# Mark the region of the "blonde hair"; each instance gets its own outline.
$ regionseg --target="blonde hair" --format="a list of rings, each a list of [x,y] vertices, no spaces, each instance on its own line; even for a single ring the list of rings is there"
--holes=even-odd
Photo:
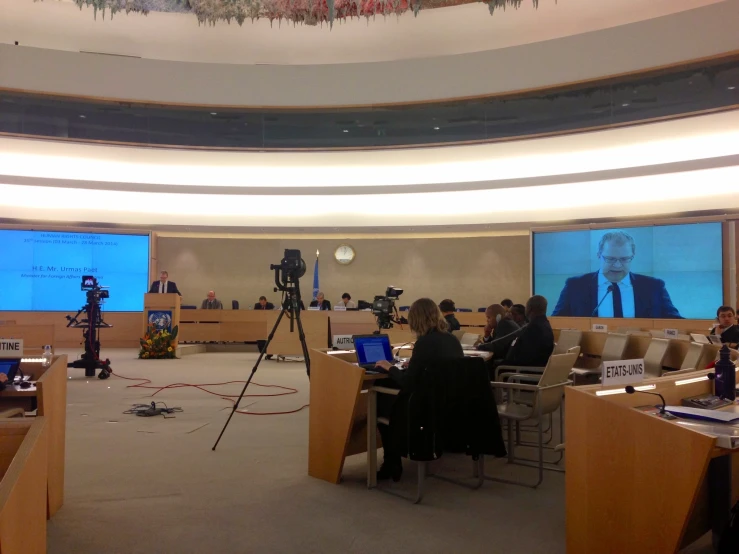
[[[422,298],[415,301],[411,306],[408,313],[408,320],[410,329],[417,337],[421,337],[433,330],[444,332],[448,331],[448,325],[436,303],[432,300],[428,298]]]

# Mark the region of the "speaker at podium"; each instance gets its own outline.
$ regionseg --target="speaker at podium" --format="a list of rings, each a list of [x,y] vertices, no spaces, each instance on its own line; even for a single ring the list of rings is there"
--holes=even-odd
[[[144,316],[142,336],[152,324],[158,329],[166,329],[170,331],[179,324],[180,319],[181,297],[175,293],[146,293],[144,296]],[[178,343],[175,339],[174,346]]]

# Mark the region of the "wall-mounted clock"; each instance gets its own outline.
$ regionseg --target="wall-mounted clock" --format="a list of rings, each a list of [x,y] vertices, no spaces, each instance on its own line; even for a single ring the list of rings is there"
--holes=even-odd
[[[355,250],[350,245],[342,244],[335,249],[334,255],[335,259],[339,264],[346,265],[350,264],[355,258],[356,254]]]

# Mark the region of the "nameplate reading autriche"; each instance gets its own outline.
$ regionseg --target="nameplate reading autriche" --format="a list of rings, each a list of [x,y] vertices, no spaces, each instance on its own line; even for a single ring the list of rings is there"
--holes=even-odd
[[[603,362],[602,367],[602,385],[627,384],[631,384],[643,381],[645,376],[644,363],[644,359],[634,359],[630,360],[620,360]]]
[[[608,331],[607,325],[603,324],[593,324],[592,327],[592,331],[596,332],[600,332],[607,333]]]
[[[4,339],[0,339],[0,358],[23,358],[23,339]]]
[[[353,340],[353,335],[333,335],[333,346],[342,349],[353,349],[354,345]]]

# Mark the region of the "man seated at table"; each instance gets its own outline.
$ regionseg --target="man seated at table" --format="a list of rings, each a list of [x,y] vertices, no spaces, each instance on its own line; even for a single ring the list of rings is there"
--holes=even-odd
[[[506,311],[510,311],[510,310],[514,304],[512,300],[508,298],[504,298],[500,303],[506,310]]]
[[[525,312],[526,314],[525,306],[521,304],[515,304],[510,308],[509,313],[511,318],[519,327],[524,325],[527,322]]]
[[[223,305],[221,301],[217,299],[214,291],[209,291],[207,294],[207,298],[202,302],[201,309],[223,309]]]
[[[255,310],[272,310],[274,309],[274,305],[272,303],[268,302],[265,296],[260,296],[259,299],[258,303],[255,304],[254,307]]]
[[[546,315],[547,305],[547,299],[540,295],[534,295],[526,303],[526,313],[529,323],[523,327],[521,333],[512,345],[507,354],[503,363],[504,365],[527,366],[541,367],[546,366],[554,348],[554,337],[552,328]]]
[[[736,314],[734,309],[730,306],[720,306],[717,311],[717,316],[718,324],[711,330],[710,334],[720,336],[722,343],[739,343],[739,326],[736,325]]]
[[[318,291],[315,300],[311,301],[310,307],[318,307],[322,311],[327,310],[331,310],[331,305],[329,301],[325,299],[325,296],[323,292]]]
[[[448,325],[449,332],[456,331],[461,329],[461,325],[455,316],[456,308],[455,303],[450,299],[445,299],[440,302],[439,307]]]
[[[351,300],[351,295],[350,297],[349,293],[344,292],[342,296],[340,302],[335,305],[340,307],[342,306],[346,308],[347,309],[351,309],[356,308],[356,307],[355,303]]]
[[[505,307],[500,304],[493,304],[487,308],[485,314],[487,321],[487,325],[484,330],[483,343],[477,346],[477,349],[493,353],[493,363],[498,362],[506,357],[511,345],[517,337],[516,331],[520,328],[507,312]]]

